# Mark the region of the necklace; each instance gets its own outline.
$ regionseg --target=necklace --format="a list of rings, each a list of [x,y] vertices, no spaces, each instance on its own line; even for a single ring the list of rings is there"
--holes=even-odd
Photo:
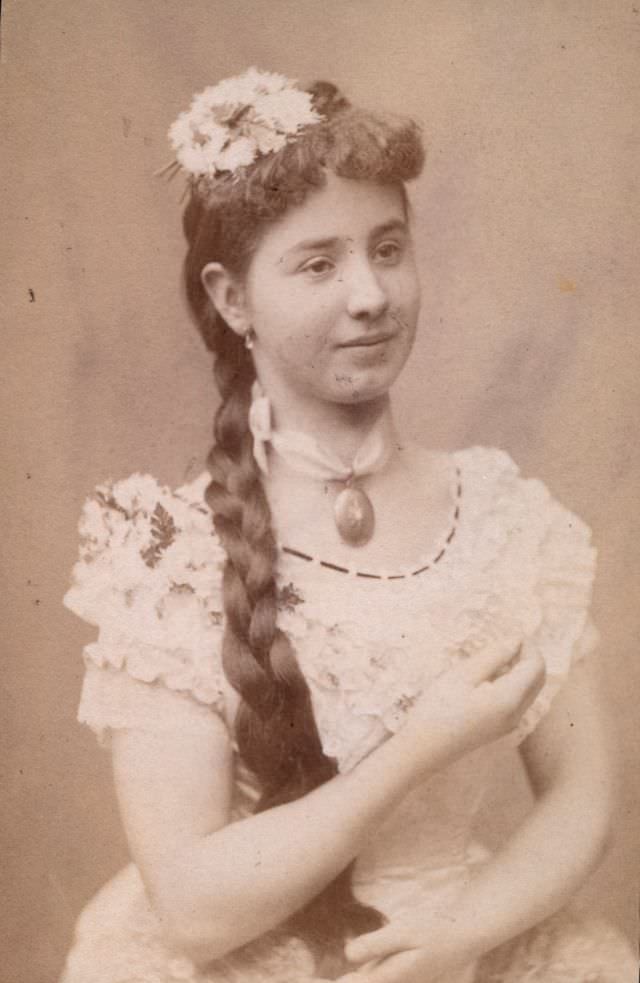
[[[460,517],[463,491],[462,484],[462,475],[459,466],[454,465],[450,482],[450,492],[453,502],[453,509],[446,535],[440,539],[439,544],[432,552],[424,554],[412,565],[402,570],[379,569],[374,572],[360,569],[356,566],[349,567],[314,556],[282,543],[277,544],[282,553],[313,565],[353,577],[373,581],[399,581],[411,579],[434,569],[444,559],[456,536]]]
[[[249,413],[249,425],[254,441],[254,456],[262,472],[267,475],[269,469],[267,444],[293,469],[322,481],[335,481],[344,485],[336,497],[333,505],[334,519],[338,533],[343,541],[353,546],[365,545],[371,539],[375,526],[375,514],[373,505],[368,495],[358,484],[358,479],[382,469],[389,460],[394,450],[392,424],[387,414],[374,426],[363,442],[350,465],[346,465],[332,451],[321,447],[314,437],[294,430],[276,431],[272,425],[271,403],[257,380],[252,389],[252,402]]]

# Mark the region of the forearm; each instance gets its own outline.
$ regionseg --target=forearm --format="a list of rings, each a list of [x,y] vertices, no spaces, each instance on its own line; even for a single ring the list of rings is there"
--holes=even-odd
[[[609,836],[609,811],[606,798],[598,805],[589,789],[570,786],[552,788],[540,798],[526,820],[499,853],[480,869],[472,879],[456,913],[458,922],[467,936],[468,952],[479,956],[525,931],[551,915],[567,903],[601,859]]]
[[[174,944],[202,962],[220,957],[272,929],[309,902],[360,853],[368,837],[414,786],[470,750],[507,733],[542,685],[541,664],[526,659],[493,682],[494,674],[512,660],[512,652],[492,650],[469,665],[462,661],[438,676],[416,702],[400,731],[381,744],[347,774],[341,774],[299,800],[230,824],[230,796],[233,784],[231,751],[225,726],[214,715],[205,734],[185,735],[178,743],[167,737],[124,728],[113,736],[114,777],[127,837],[153,904]],[[212,787],[211,776],[218,775],[218,784]]]
[[[409,732],[393,736],[347,774],[339,775],[301,799],[230,824],[191,843],[176,854],[174,863],[165,867],[165,886],[161,892],[176,941],[199,961],[217,958],[275,927],[310,900],[356,857],[367,835],[405,795],[416,779],[415,755],[411,753]],[[446,761],[444,744],[435,736],[429,753],[421,755],[434,771]]]

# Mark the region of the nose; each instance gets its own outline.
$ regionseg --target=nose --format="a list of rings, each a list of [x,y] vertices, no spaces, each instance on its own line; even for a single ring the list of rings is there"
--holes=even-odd
[[[367,260],[352,263],[352,268],[348,276],[348,283],[349,291],[347,303],[347,310],[352,318],[360,320],[374,320],[380,316],[387,310],[389,303],[387,293],[379,276]]]

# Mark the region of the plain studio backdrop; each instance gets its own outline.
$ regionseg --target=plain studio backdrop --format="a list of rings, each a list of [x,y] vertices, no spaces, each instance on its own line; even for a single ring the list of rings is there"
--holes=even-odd
[[[74,720],[82,673],[81,646],[95,634],[60,606],[78,546],[76,528],[82,500],[97,482],[142,470],[174,485],[200,472],[209,445],[214,399],[209,362],[179,296],[181,178],[169,184],[151,175],[170,159],[166,128],[197,91],[252,64],[304,80],[333,79],[357,102],[412,114],[423,124],[430,160],[412,195],[424,296],[420,339],[396,392],[399,420],[410,434],[429,446],[501,445],[592,525],[600,554],[594,613],[602,632],[602,685],[620,747],[623,781],[614,848],[584,894],[589,905],[635,934],[638,794],[637,765],[638,634],[639,346],[637,323],[638,156],[640,5],[620,0],[251,0],[47,0],[6,1],[2,26],[3,199],[3,433],[8,456],[4,481],[12,499],[2,539],[8,571],[3,586],[3,795],[4,817],[1,978],[12,983],[53,983],[81,905],[127,858],[112,791],[108,757]],[[521,805],[510,805],[512,766],[497,789],[486,817],[495,834],[515,820]]]

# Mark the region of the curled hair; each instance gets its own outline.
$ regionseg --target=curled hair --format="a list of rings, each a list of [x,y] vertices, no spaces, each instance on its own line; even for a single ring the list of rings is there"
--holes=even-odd
[[[337,764],[323,753],[308,688],[289,638],[277,625],[276,545],[268,503],[254,456],[248,415],[255,372],[250,352],[214,309],[201,281],[201,271],[208,262],[217,261],[236,276],[245,274],[262,232],[291,206],[301,204],[309,192],[324,185],[329,170],[338,176],[397,185],[404,192],[404,182],[419,175],[424,156],[418,128],[412,121],[353,108],[331,83],[317,82],[308,90],[323,121],[309,127],[279,151],[268,155],[248,167],[242,177],[193,184],[182,222],[188,246],[184,267],[184,286],[188,304],[205,342],[215,357],[214,375],[221,399],[214,422],[214,443],[207,462],[212,478],[206,492],[216,532],[226,552],[223,585],[226,625],[223,646],[224,673],[241,698],[235,724],[239,753],[258,781],[261,791],[257,811],[298,799],[337,774]],[[348,868],[302,911],[290,920],[289,927],[323,950],[350,935],[372,930],[382,925],[382,915],[353,898]]]

